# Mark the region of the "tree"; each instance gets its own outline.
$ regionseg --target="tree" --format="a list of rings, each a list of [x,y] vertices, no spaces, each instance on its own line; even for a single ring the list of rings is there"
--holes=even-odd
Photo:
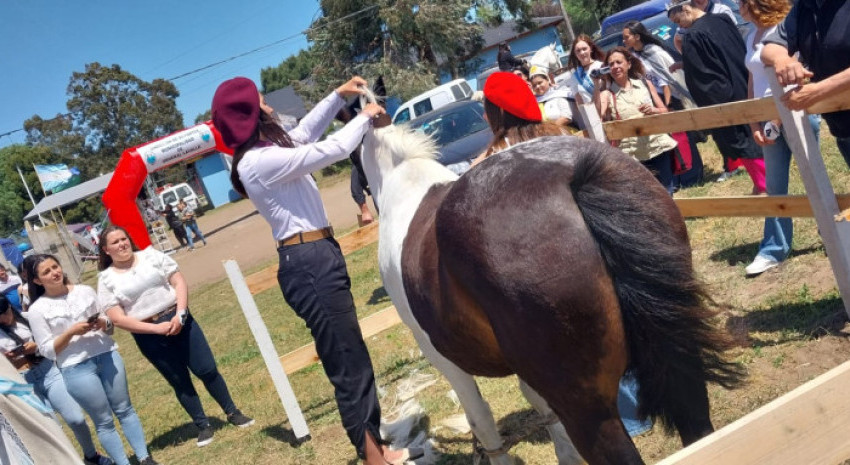
[[[66,162],[73,157],[85,180],[112,170],[123,150],[166,135],[182,128],[182,115],[176,107],[176,99],[179,93],[172,82],[157,78],[151,82],[144,81],[117,65],[106,67],[96,62],[86,65],[84,72],[73,72],[67,90],[70,97],[67,103],[69,114],[46,121],[37,115],[24,122],[28,144],[44,144]]]
[[[22,229],[22,219],[34,206],[30,200],[25,187],[16,169],[19,167],[36,200],[45,196],[33,168],[33,164],[50,164],[59,162],[56,155],[45,145],[29,146],[18,144],[0,148],[0,205],[4,206],[0,210],[0,235],[5,236]]]
[[[293,81],[300,81],[308,78],[312,72],[316,60],[311,49],[301,50],[298,54],[290,56],[279,65],[275,67],[263,68],[260,73],[261,79],[262,93],[268,93],[292,85]]]

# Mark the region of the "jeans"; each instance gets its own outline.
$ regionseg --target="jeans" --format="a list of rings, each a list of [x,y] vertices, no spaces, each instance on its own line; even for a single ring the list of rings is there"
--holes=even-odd
[[[637,394],[638,386],[637,381],[632,374],[627,372],[620,380],[619,384],[617,402],[618,410],[625,428],[631,437],[641,434],[651,429],[653,425],[652,418],[640,418],[638,415],[638,403]]]
[[[61,373],[52,360],[44,359],[42,361],[28,370],[23,375],[26,382],[33,385],[35,394],[60,415],[71,429],[86,458],[94,456],[97,452],[82,410],[79,405],[68,392]]]
[[[202,241],[204,245],[206,245],[206,241],[203,235],[199,229],[196,220],[189,221],[191,222],[184,223],[184,227],[186,232],[187,240],[190,248],[194,248],[193,234]]]
[[[380,443],[380,408],[377,396],[372,363],[361,333],[350,287],[350,281],[345,262],[337,242],[332,237],[308,243],[278,247],[279,261],[278,281],[286,301],[310,328],[320,360],[327,376],[334,387],[336,400],[343,425],[360,458],[365,458],[365,435],[367,431]]]
[[[792,153],[787,141],[784,126],[780,135],[772,145],[762,146],[766,171],[766,190],[769,195],[784,195],[788,194],[789,175]],[[790,251],[793,237],[793,223],[791,218],[767,217],[764,223],[764,233],[759,250],[758,255],[780,262],[784,260]],[[821,117],[817,115],[809,115],[809,122],[818,140],[819,136]]]
[[[99,440],[109,456],[119,465],[129,465],[129,461],[124,449],[122,441],[115,427],[113,413],[118,418],[125,436],[140,462],[149,456],[141,423],[130,401],[125,370],[123,361],[117,351],[110,351],[92,357],[75,365],[60,369],[69,393],[93,420]]]
[[[672,163],[673,163],[672,154],[672,149],[671,151],[667,151],[651,159],[640,162],[648,169],[649,169],[656,178],[668,192],[671,196],[674,191],[674,179]]]
[[[167,336],[152,334],[132,334],[141,352],[156,368],[174,390],[178,401],[199,429],[209,428],[209,422],[191,378],[190,371],[201,380],[210,394],[227,414],[235,413],[236,409],[224,379],[217,368],[213,354],[201,328],[190,314],[187,318],[186,324],[177,336]],[[174,315],[167,315],[160,321],[166,321]]]

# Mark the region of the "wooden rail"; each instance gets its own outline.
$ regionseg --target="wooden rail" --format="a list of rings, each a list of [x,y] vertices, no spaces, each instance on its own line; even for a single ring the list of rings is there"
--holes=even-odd
[[[850,361],[841,365],[689,446],[664,459],[658,465],[772,464],[776,465],[823,464],[840,464],[850,457],[850,442],[847,437],[850,426],[850,403],[847,399],[847,387],[850,383]]]

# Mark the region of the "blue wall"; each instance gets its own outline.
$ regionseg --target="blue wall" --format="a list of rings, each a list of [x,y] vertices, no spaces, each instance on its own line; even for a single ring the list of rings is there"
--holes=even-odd
[[[523,37],[509,41],[513,55],[517,55],[529,52],[534,52],[555,42],[557,51],[562,52],[563,48],[556,27],[551,26],[539,29]],[[462,77],[467,80],[473,89],[477,88],[476,78],[479,73],[493,66],[497,65],[497,59],[498,47],[494,47],[482,52],[467,62],[471,62],[479,59],[481,60],[479,68]],[[441,83],[445,83],[452,80],[451,74],[446,73],[441,74]]]
[[[211,154],[203,157],[195,162],[195,168],[205,189],[207,198],[213,208],[238,200],[240,197],[233,189],[229,178],[230,174],[222,154],[214,152]]]

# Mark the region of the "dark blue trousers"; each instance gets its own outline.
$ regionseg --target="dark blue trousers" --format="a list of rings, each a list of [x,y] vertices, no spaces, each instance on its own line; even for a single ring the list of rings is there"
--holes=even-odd
[[[167,336],[151,334],[132,334],[141,352],[155,367],[173,388],[178,400],[184,409],[191,417],[197,427],[202,429],[209,426],[209,421],[203,409],[200,399],[191,379],[190,371],[202,381],[207,390],[220,406],[226,415],[235,412],[236,408],[223,377],[217,369],[215,359],[201,328],[190,314],[185,325],[177,336]],[[174,315],[168,315],[162,321],[169,319]]]
[[[360,458],[365,458],[365,434],[367,430],[380,443],[380,412],[372,363],[361,333],[350,287],[350,280],[345,262],[338,244],[332,237],[314,242],[278,247],[280,265],[277,277],[285,300],[306,323],[315,341],[316,349],[327,376],[334,387],[336,400],[343,425]]]

